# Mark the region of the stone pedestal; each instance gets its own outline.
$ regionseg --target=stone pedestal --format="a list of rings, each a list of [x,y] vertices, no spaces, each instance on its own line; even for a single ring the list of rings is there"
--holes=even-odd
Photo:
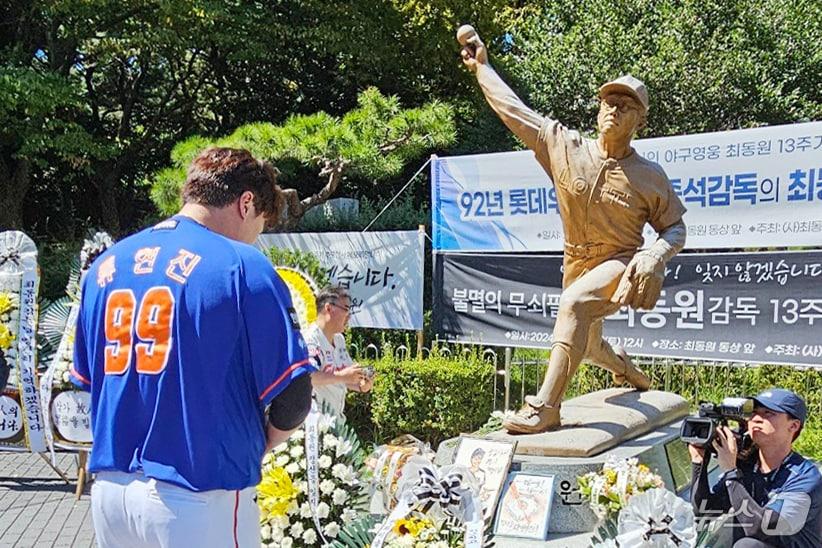
[[[518,441],[511,471],[550,473],[555,476],[553,501],[549,522],[549,539],[556,539],[560,546],[575,546],[572,536],[586,544],[597,523],[597,518],[577,489],[577,477],[590,471],[600,470],[608,457],[625,458],[635,457],[660,475],[668,489],[680,493],[687,488],[690,480],[690,462],[686,445],[679,440],[679,429],[682,417],[688,414],[689,406],[679,395],[656,391],[640,392],[622,389],[610,389],[584,395],[562,403],[562,429],[541,434],[512,436],[504,432],[494,432],[485,437],[492,439],[512,439]],[[458,442],[457,438],[441,443],[437,453],[437,463],[452,463]],[[497,547],[529,546],[529,541],[497,537]]]

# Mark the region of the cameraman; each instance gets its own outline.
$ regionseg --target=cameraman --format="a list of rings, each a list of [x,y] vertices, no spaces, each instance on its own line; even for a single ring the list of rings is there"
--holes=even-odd
[[[788,390],[775,388],[763,392],[754,398],[754,412],[746,430],[755,444],[748,458],[738,454],[737,440],[731,429],[726,426],[718,427],[713,445],[721,475],[716,485],[709,487],[707,472],[711,452],[702,447],[688,445],[692,463],[692,503],[697,516],[723,513],[733,510],[733,548],[816,548],[822,546],[822,478],[815,464],[792,450],[792,444],[802,430],[807,414],[805,402],[796,394]]]

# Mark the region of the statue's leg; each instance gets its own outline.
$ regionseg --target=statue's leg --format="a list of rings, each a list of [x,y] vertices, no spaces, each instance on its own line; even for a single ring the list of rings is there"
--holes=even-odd
[[[503,426],[511,433],[529,433],[540,432],[556,428],[560,425],[560,406],[570,380],[582,359],[588,344],[589,333],[592,322],[603,318],[615,309],[609,299],[617,287],[620,278],[626,267],[626,260],[613,259],[604,262],[586,272],[567,286],[560,299],[558,314],[554,330],[554,341],[545,378],[537,396],[528,396],[524,406],[516,415],[505,420]]]
[[[603,320],[599,319],[593,323],[589,332],[588,347],[585,354],[585,359],[613,373],[614,383],[620,385],[626,382],[643,391],[649,389],[651,382],[649,377],[639,369],[635,365],[621,346],[612,347],[610,343],[602,337]]]

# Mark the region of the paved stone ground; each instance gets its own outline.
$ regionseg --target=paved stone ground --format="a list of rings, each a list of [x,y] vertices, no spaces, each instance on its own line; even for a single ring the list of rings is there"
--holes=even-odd
[[[0,548],[15,547],[75,547],[88,548],[95,547],[88,488],[79,501],[75,497],[75,484],[67,485],[37,454],[25,453],[0,452]],[[57,453],[57,465],[72,481],[76,480],[76,454]]]

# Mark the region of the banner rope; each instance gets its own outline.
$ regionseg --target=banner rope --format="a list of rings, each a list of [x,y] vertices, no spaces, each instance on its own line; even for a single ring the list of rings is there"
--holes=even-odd
[[[396,193],[386,205],[368,224],[361,232],[366,232],[374,223],[392,204],[407,188],[431,161],[433,157],[429,157],[428,159],[415,173],[402,188],[399,192]]]

